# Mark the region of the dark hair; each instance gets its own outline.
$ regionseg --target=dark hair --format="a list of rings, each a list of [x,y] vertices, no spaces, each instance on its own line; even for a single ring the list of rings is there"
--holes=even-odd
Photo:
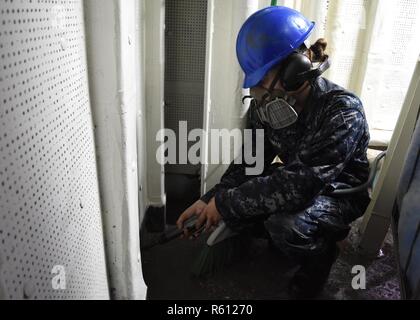
[[[323,38],[319,38],[314,44],[310,46],[309,50],[307,52],[309,57],[312,62],[320,62],[324,60],[328,55],[325,52],[325,51],[327,47],[327,41]]]

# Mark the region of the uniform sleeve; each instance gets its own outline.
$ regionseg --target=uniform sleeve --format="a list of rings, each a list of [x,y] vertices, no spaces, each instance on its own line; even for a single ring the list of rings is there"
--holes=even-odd
[[[258,177],[251,179],[239,186],[221,191],[216,194],[216,205],[225,222],[232,227],[247,218],[254,218],[261,215],[268,215],[278,212],[294,212],[306,208],[317,195],[321,193],[327,185],[338,177],[352,156],[365,130],[365,117],[358,109],[337,108],[335,112],[326,115],[318,131],[304,143],[308,147],[302,148],[286,166],[277,168],[270,176]]]
[[[236,187],[237,187],[256,176],[246,174],[246,167],[253,167],[253,165],[247,165],[243,156],[239,164],[237,164],[232,161],[227,170],[223,175],[219,183],[202,196],[201,200],[207,203],[218,193],[225,190]],[[258,157],[263,157],[264,165],[264,170],[271,164],[276,155],[272,148],[272,147],[265,134],[264,137],[264,151],[259,154],[256,154],[256,129],[264,129],[264,127],[259,121],[256,115],[254,105],[251,105],[247,117],[247,128],[252,130],[252,153]],[[245,155],[245,147],[243,143],[242,148],[242,155]]]

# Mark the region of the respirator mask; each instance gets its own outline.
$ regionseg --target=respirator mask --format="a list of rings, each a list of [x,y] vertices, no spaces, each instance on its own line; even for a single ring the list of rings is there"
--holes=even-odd
[[[254,100],[256,110],[255,110],[258,117],[261,122],[267,124],[275,130],[285,128],[295,123],[298,119],[298,115],[293,106],[295,105],[296,101],[293,97],[289,96],[284,92],[280,90],[273,90],[270,94],[269,90],[259,87],[251,88],[251,96]]]
[[[268,89],[257,87],[251,88],[250,96],[244,97],[243,101],[248,98],[254,99],[256,112],[261,122],[268,125],[275,130],[286,128],[294,124],[298,119],[298,115],[294,108],[296,101],[293,97],[286,93],[296,91],[303,86],[306,81],[312,81],[325,72],[330,66],[330,62],[327,55],[317,68],[313,68],[312,62],[303,52],[307,51],[305,45],[299,52],[293,52],[282,64]],[[286,91],[274,89],[279,80],[282,87]]]

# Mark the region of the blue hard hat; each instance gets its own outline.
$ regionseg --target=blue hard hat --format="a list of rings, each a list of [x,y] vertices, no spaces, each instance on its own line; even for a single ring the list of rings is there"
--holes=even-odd
[[[258,11],[251,15],[242,26],[238,36],[236,48],[238,61],[245,74],[244,88],[249,88],[258,84],[264,77],[269,70],[279,63],[302,45],[309,36],[314,28],[315,23],[310,21],[297,11],[283,6],[272,6]]]

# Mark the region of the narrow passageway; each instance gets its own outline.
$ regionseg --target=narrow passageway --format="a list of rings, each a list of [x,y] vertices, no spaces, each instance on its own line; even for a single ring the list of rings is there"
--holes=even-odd
[[[279,310],[279,301],[298,297],[337,300],[420,300],[420,118],[420,1],[253,0],[0,0],[0,300],[187,300],[179,313],[173,302],[143,303],[141,313],[163,318],[182,315],[207,316],[206,300],[219,307],[217,314],[234,314],[235,300],[248,301],[253,310],[242,310],[237,315],[262,316],[256,300],[273,300],[274,313]],[[215,274],[200,278],[192,276],[216,270]],[[180,239],[184,232],[196,240]]]
[[[295,264],[287,258],[270,249],[266,240],[260,239],[254,239],[248,254],[208,279],[198,279],[193,277],[190,271],[193,263],[205,244],[205,235],[195,241],[190,241],[178,239],[166,244],[142,253],[142,261],[145,282],[148,286],[148,298],[152,300],[159,299],[260,299],[288,299],[287,286],[296,268]],[[348,238],[340,244],[341,253],[331,272],[329,280],[320,299],[400,299],[399,286],[391,233],[387,237],[382,250],[383,256],[369,263],[358,256],[356,245],[358,236],[357,230],[361,220],[357,220],[353,225],[352,231]],[[200,196],[194,193],[194,186],[199,182],[192,176],[186,176],[168,175],[166,183],[168,195],[167,212],[167,223],[172,226],[180,213]],[[367,272],[366,290],[354,290],[351,285],[354,276],[351,272],[353,265],[365,265]],[[192,191],[182,193],[183,188]]]

